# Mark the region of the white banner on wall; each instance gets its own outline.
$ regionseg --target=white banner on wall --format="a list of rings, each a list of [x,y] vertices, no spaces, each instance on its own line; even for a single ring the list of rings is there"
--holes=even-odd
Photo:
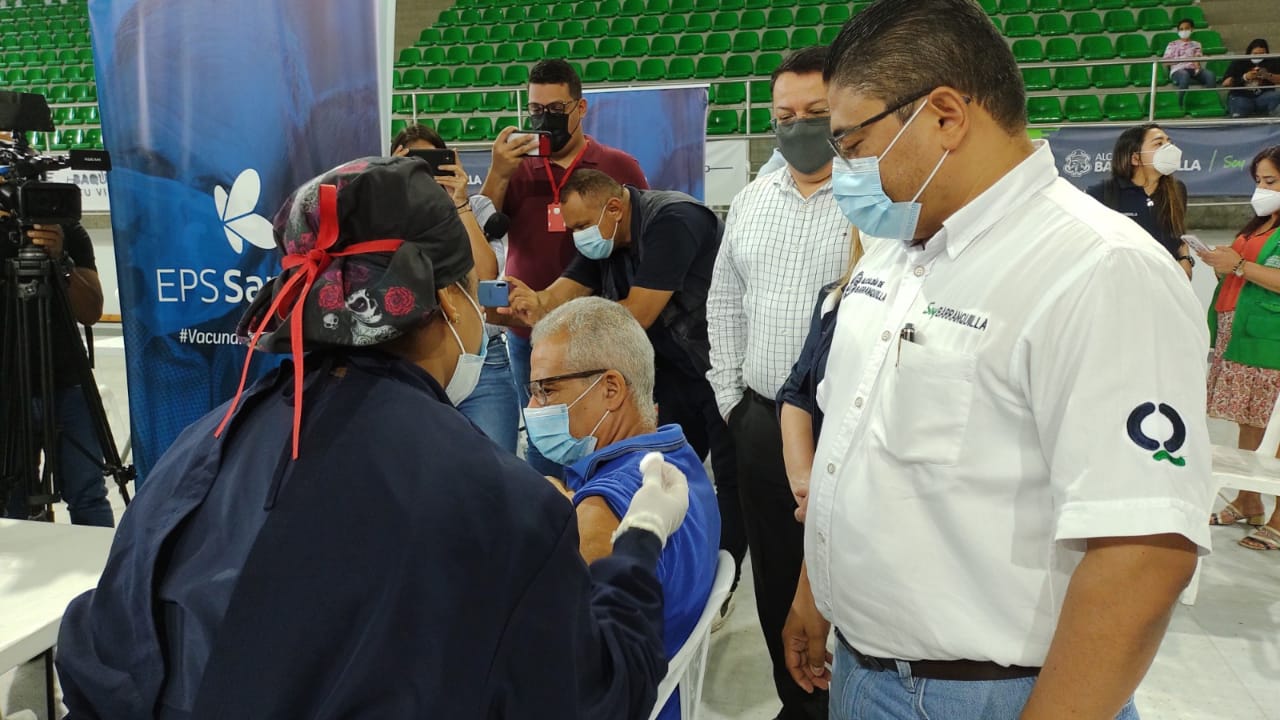
[[[743,139],[709,140],[706,144],[705,186],[706,190],[706,204],[712,206],[728,206],[739,191],[748,183],[750,175],[749,158],[749,140]]]
[[[94,171],[84,171],[69,169],[61,169],[47,174],[46,178],[48,182],[67,183],[79,185],[82,196],[82,213],[106,213],[110,211],[107,178],[106,172]]]

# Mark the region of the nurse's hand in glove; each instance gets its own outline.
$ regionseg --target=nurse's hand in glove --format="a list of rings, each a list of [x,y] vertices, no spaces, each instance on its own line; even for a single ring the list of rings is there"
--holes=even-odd
[[[688,487],[686,475],[675,466],[664,459],[661,453],[651,452],[642,459],[640,467],[643,474],[643,484],[633,498],[628,510],[612,537],[614,543],[626,531],[633,528],[646,530],[656,535],[665,547],[667,539],[682,523],[688,508]]]

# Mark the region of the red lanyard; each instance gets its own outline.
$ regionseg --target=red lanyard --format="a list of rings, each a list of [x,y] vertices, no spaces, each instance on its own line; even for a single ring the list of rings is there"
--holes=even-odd
[[[549,158],[544,158],[544,167],[553,190],[553,205],[559,205],[560,201],[560,191],[583,158],[589,146],[589,141],[586,141],[583,148],[566,170],[560,182],[556,183],[551,167],[552,163]]]

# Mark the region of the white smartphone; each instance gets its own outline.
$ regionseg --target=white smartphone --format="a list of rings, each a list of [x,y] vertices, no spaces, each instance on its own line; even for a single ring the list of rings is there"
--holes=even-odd
[[[529,131],[525,132],[512,133],[508,138],[507,142],[511,144],[523,144],[528,143],[531,138],[538,138],[539,142],[538,147],[532,151],[526,153],[526,156],[539,157],[546,157],[551,155],[551,144],[550,133],[545,131]]]
[[[1212,249],[1208,246],[1195,235],[1186,234],[1181,236],[1181,240],[1187,244],[1192,251],[1199,252],[1208,252]]]

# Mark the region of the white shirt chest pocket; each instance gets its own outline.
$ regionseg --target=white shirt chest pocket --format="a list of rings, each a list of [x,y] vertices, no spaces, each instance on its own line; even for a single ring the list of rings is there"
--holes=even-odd
[[[901,462],[943,465],[953,465],[958,462],[971,411],[977,360],[975,355],[903,341],[895,361],[895,352],[891,349],[889,361],[897,364],[892,370],[896,375],[892,389],[882,408],[883,422],[883,442],[888,453]]]

